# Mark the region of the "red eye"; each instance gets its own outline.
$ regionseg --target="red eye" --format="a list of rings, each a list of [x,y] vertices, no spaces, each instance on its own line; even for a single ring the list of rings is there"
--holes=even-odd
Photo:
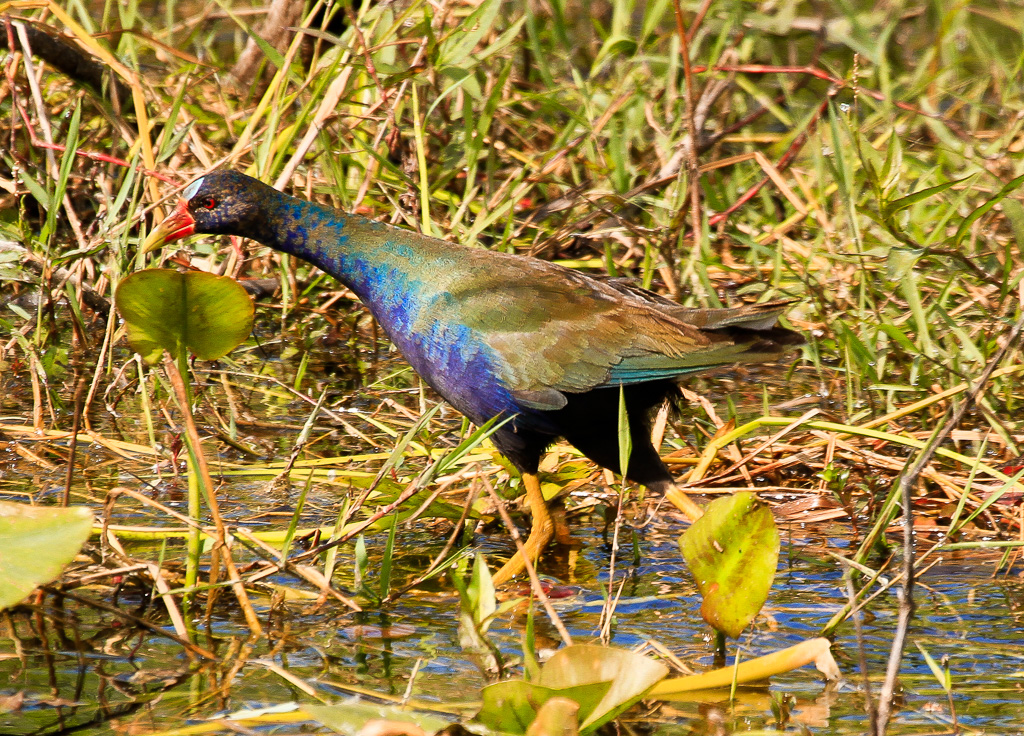
[[[215,208],[217,204],[216,199],[209,197],[202,200],[198,203],[198,206],[204,209],[211,210]]]

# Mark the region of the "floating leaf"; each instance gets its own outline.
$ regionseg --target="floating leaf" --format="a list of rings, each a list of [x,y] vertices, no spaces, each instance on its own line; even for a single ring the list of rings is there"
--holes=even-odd
[[[590,715],[612,687],[611,681],[593,682],[574,688],[553,688],[518,680],[506,680],[487,686],[482,691],[483,704],[476,720],[494,731],[515,734],[525,734],[537,718],[546,703],[554,699],[568,699],[578,705],[577,719]]]
[[[735,639],[758,613],[766,600],[774,579],[779,550],[779,536],[770,509],[752,493],[737,493],[732,496],[717,499],[708,506],[704,514],[679,538],[680,549],[703,597],[701,615],[710,625]]]
[[[611,681],[611,687],[588,717],[583,714],[581,702],[581,732],[596,729],[636,703],[647,691],[668,674],[668,668],[661,663],[628,650],[590,645],[577,645],[561,649],[552,656],[541,670],[538,684],[548,687],[567,689],[589,684]]]
[[[666,666],[654,660],[627,650],[590,645],[575,645],[558,650],[542,668],[536,682],[506,681],[490,685],[483,690],[483,706],[476,720],[493,729],[513,733],[524,733],[544,704],[554,697],[567,698],[579,704],[580,733],[593,731],[633,705],[669,672]]]
[[[254,310],[252,301],[243,288],[231,278],[196,271],[183,273],[168,269],[150,269],[137,272],[124,279],[118,287],[115,298],[117,308],[127,324],[129,344],[149,363],[157,362],[166,349],[176,358],[188,349],[202,360],[212,360],[222,357],[243,342],[251,332]]]
[[[89,536],[93,520],[92,512],[87,507],[39,507],[11,502],[0,502],[0,611],[23,600],[39,585],[57,578],[66,565],[71,562]]]

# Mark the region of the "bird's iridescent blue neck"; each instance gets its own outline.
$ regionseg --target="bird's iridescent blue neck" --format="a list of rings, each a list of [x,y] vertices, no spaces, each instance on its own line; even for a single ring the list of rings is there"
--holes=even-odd
[[[387,226],[328,207],[298,199],[270,189],[264,211],[267,215],[255,224],[253,235],[256,240],[272,248],[298,257],[313,264],[338,279],[364,301],[372,302],[376,300],[386,285],[388,291],[396,285],[388,280],[390,268],[386,256]]]
[[[341,281],[363,301],[400,351],[427,382],[473,420],[482,422],[497,414],[516,414],[508,390],[488,379],[492,371],[493,352],[469,326],[447,319],[444,310],[451,300],[448,288],[463,279],[455,245],[298,199],[273,191],[265,208],[268,216],[254,228],[256,241],[308,261]]]

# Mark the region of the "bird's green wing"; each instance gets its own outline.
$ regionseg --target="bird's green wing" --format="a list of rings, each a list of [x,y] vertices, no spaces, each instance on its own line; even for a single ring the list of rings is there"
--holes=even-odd
[[[551,267],[532,269],[531,278],[504,279],[499,269],[488,275],[481,274],[450,292],[449,301],[460,322],[475,331],[496,354],[499,364],[495,368],[498,377],[524,405],[540,409],[557,409],[566,404],[564,393],[581,393],[596,388],[664,379],[735,362],[766,360],[778,354],[779,350],[761,355],[750,337],[739,339],[728,330],[709,332],[672,316],[671,309],[683,309],[673,303],[665,309],[581,273],[546,264]],[[710,322],[740,320],[723,314],[709,318]],[[750,321],[763,322],[768,318],[758,313]]]

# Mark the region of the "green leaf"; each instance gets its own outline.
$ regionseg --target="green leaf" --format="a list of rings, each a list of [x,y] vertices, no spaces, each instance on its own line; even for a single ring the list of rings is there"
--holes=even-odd
[[[637,52],[638,45],[635,39],[628,35],[613,34],[606,39],[602,45],[595,59],[592,69],[597,70],[608,59],[617,56],[630,56]]]
[[[497,602],[495,588],[485,560],[481,553],[477,553],[474,561],[470,583],[466,589],[465,603],[469,614],[477,625],[486,630],[492,616],[497,611]]]
[[[629,0],[614,0],[610,27],[608,35],[599,51],[591,68],[592,75],[609,59],[618,55],[628,56],[636,53],[639,44],[632,34],[632,25],[634,21],[634,3]]]
[[[380,581],[380,592],[379,594],[382,599],[386,597],[390,591],[390,587],[395,543],[398,525],[397,520],[390,528],[381,564]]]
[[[486,34],[491,31],[501,6],[500,0],[485,0],[453,30],[443,42],[439,45],[436,62],[438,66],[457,66],[462,64]]]
[[[117,308],[127,324],[129,344],[149,363],[158,361],[165,349],[178,359],[186,349],[202,360],[212,360],[222,357],[244,341],[251,332],[254,310],[252,301],[243,288],[231,278],[196,271],[183,273],[168,269],[149,269],[132,274],[123,280],[116,291],[115,299]]]
[[[39,585],[57,578],[66,565],[71,562],[89,536],[93,521],[92,511],[85,507],[58,508],[29,506],[24,504],[2,501],[0,505],[0,611],[21,601]]]
[[[526,20],[526,16],[524,15],[514,22],[492,43],[482,51],[475,55],[476,61],[482,61],[497,53],[516,40],[519,35],[522,26]]]
[[[524,734],[535,719],[538,712],[549,699],[557,697],[570,699],[580,705],[579,719],[590,713],[613,686],[610,681],[588,683],[580,687],[562,689],[546,687],[520,680],[508,680],[489,685],[482,690],[482,706],[476,720],[494,731],[516,734]]]
[[[965,177],[961,179],[948,181],[938,185],[918,191],[891,201],[884,204],[882,214],[884,218],[888,219],[898,212],[919,202],[931,197],[939,194],[973,177]]]
[[[451,578],[460,598],[459,627],[459,644],[466,650],[489,656],[493,654],[486,640],[486,633],[499,609],[496,598],[494,585],[483,555],[478,552],[474,560],[471,577],[468,584],[462,580],[460,571],[452,571]]]
[[[647,691],[668,674],[668,668],[661,663],[628,650],[590,645],[576,645],[558,650],[541,669],[538,685],[561,689],[563,696],[567,690],[586,685],[593,686],[611,680],[611,686],[588,715],[584,710],[587,703],[575,698],[581,705],[580,713],[581,733],[594,730],[611,720],[640,700]]]
[[[942,667],[919,642],[914,642],[923,656],[934,677],[947,693],[949,692],[952,686],[951,676],[949,670]]]
[[[912,270],[924,252],[922,249],[910,249],[897,247],[893,247],[889,251],[886,262],[886,276],[891,281],[900,281]]]
[[[915,354],[917,349],[910,338],[894,324],[890,323],[884,323],[879,325],[879,329],[900,345],[905,350],[911,354]]]
[[[779,536],[770,510],[754,493],[745,492],[717,499],[708,506],[705,513],[679,538],[680,549],[703,597],[701,612],[704,620],[718,630],[736,639],[758,613],[766,600],[774,578],[779,552]]]
[[[1002,207],[1003,213],[1007,220],[1011,228],[1013,235],[1012,240],[1019,244],[1024,244],[1024,206],[1018,201],[1014,199],[1008,199],[1003,202]]]
[[[886,157],[879,176],[879,184],[886,200],[902,178],[902,172],[903,152],[899,137],[894,132],[890,134]]]
[[[592,732],[633,705],[668,674],[668,668],[659,662],[627,650],[590,645],[574,645],[560,650],[542,667],[536,682],[506,681],[487,686],[482,692],[483,705],[475,720],[492,729],[517,734],[525,733],[545,703],[553,697],[566,698],[579,704],[580,733]]]
[[[1024,182],[1024,174],[1013,179],[1002,187],[995,195],[973,211],[965,218],[959,227],[953,239],[953,247],[957,247],[962,241],[969,231],[974,222],[976,221],[990,210]]]
[[[355,542],[353,555],[354,561],[354,567],[355,587],[360,591],[365,592],[365,580],[369,565],[369,558],[364,535],[359,533]]]
[[[619,467],[624,480],[627,474],[629,466],[629,461],[632,450],[632,444],[631,435],[629,429],[629,419],[626,406],[624,394],[624,387],[620,385],[618,413],[618,433]]]

